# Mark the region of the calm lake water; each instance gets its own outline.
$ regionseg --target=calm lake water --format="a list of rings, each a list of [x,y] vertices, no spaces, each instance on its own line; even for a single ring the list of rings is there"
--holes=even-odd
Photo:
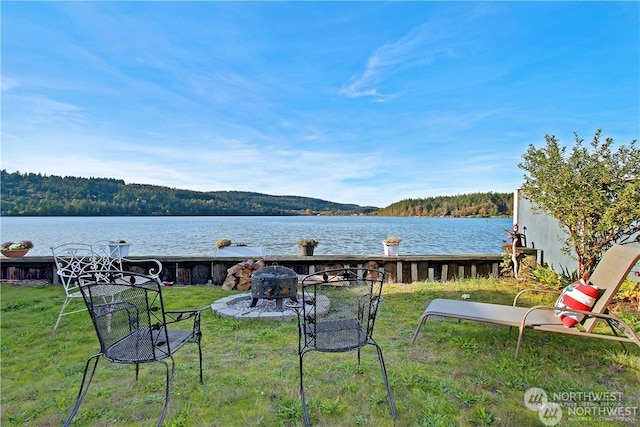
[[[511,229],[512,218],[421,218],[344,216],[252,217],[1,217],[0,222],[1,241],[33,240],[35,246],[28,255],[51,255],[50,247],[69,242],[90,243],[101,240],[124,239],[131,244],[130,255],[212,255],[215,242],[221,238],[229,238],[234,243],[244,243],[251,246],[265,246],[267,255],[298,255],[297,240],[308,237],[319,241],[315,254],[365,255],[383,253],[381,241],[390,235],[403,237],[399,254],[423,255],[428,254],[444,254],[499,253],[508,236],[503,229]]]

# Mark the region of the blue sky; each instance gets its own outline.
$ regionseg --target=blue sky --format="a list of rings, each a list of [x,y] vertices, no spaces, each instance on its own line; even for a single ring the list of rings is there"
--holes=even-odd
[[[29,2],[1,2],[2,18],[2,169],[51,175],[118,178],[127,181],[203,191],[234,190],[313,197],[337,202],[384,207],[401,199],[491,191],[511,192],[521,184],[523,172],[517,166],[530,143],[542,148],[545,134],[555,134],[564,145],[573,145],[575,131],[588,142],[598,128],[623,145],[640,135],[640,7],[638,2]]]

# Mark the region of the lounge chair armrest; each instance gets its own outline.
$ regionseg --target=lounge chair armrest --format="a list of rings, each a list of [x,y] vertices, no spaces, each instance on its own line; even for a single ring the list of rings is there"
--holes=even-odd
[[[533,312],[537,310],[544,310],[551,311],[560,310],[564,312],[579,313],[589,317],[608,320],[612,321],[617,329],[628,337],[638,341],[638,337],[634,330],[628,324],[618,317],[612,314],[598,313],[582,310],[559,307],[554,306],[538,305],[530,308],[523,317],[520,327],[521,330],[527,326],[527,317]]]
[[[528,292],[548,293],[551,294],[560,295],[561,291],[548,290],[544,289],[528,288],[518,292],[514,298],[513,305],[514,307],[517,306],[517,303],[521,295]]]

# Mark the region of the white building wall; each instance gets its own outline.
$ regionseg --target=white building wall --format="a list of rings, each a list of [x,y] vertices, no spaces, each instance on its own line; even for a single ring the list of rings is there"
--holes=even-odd
[[[530,201],[522,197],[519,189],[514,192],[514,223],[518,223],[520,232],[525,232],[526,238],[526,246],[538,249],[538,262],[542,264],[546,264],[558,273],[570,273],[577,270],[577,263],[573,249],[571,256],[564,254],[561,250],[563,243],[567,236],[567,234],[557,221],[549,215],[542,213],[534,213],[532,209],[532,205]],[[629,277],[635,280],[640,280],[640,262],[638,262],[631,271]]]
[[[546,264],[554,269],[557,273],[568,272],[572,272],[577,270],[577,263],[574,252],[572,257],[561,252],[562,244],[567,235],[560,225],[557,220],[546,214],[533,212],[531,202],[521,196],[520,190],[516,190],[514,194],[514,224],[517,220],[520,232],[524,232],[526,237],[526,246],[538,249],[538,262],[542,264]]]

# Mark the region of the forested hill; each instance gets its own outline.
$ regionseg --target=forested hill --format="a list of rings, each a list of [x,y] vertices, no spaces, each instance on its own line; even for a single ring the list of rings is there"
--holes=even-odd
[[[392,204],[387,207],[380,210],[378,214],[388,216],[431,216],[476,217],[509,216],[513,215],[513,193],[490,193],[475,193],[452,196],[443,196],[403,200]]]
[[[31,173],[8,173],[2,169],[0,186],[2,202],[1,207],[2,216],[135,216],[158,215],[309,215],[313,214],[334,215],[366,214],[379,211],[377,207],[363,207],[353,204],[341,204],[312,198],[292,196],[275,196],[250,192],[228,191],[198,192],[151,185],[127,184],[122,180],[114,179],[49,176]]]
[[[469,217],[512,216],[513,195],[509,193],[477,193],[402,200],[382,209],[370,206],[364,207],[353,204],[341,204],[313,198],[293,196],[276,196],[250,192],[230,191],[202,192],[139,184],[127,184],[120,179],[48,176],[34,173],[9,173],[2,169],[0,178],[1,216],[79,216],[220,215],[349,215],[357,214],[393,216],[442,216]]]

